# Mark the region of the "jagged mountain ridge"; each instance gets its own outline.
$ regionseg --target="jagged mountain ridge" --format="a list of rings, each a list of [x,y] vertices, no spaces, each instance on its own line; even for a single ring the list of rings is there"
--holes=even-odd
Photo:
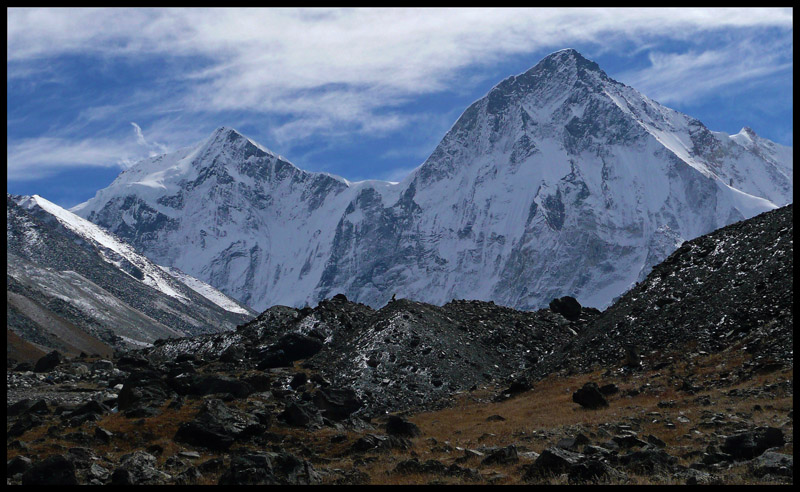
[[[8,326],[25,339],[42,347],[55,348],[67,353],[104,352],[103,348],[119,348],[149,344],[159,338],[176,337],[229,330],[251,318],[254,312],[194,278],[191,284],[188,276],[175,277],[97,226],[35,195],[31,197],[7,195],[7,274]]]
[[[297,307],[342,292],[350,298],[377,308],[393,295],[438,304],[461,298],[489,300],[520,309],[543,307],[553,298],[571,294],[585,304],[604,308],[686,240],[792,201],[792,150],[759,137],[748,128],[733,136],[708,130],[701,122],[661,105],[613,79],[573,49],[553,53],[525,73],[503,81],[465,111],[426,161],[399,184],[374,181],[353,183],[329,174],[304,172],[230,128],[219,128],[202,144],[143,161],[122,174],[110,186],[72,211],[123,237],[159,264],[177,267],[259,310],[278,303]]]

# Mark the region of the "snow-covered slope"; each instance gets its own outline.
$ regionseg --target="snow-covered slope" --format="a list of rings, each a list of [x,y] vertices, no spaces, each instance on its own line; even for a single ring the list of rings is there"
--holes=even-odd
[[[252,317],[254,312],[198,280],[184,274],[176,278],[136,251],[128,244],[91,223],[36,195],[30,197],[7,195],[7,252],[9,304],[9,326],[25,338],[42,345],[87,343],[86,334],[112,347],[153,342],[157,338],[174,337],[229,330]]]
[[[604,307],[688,239],[792,201],[792,150],[759,137],[747,127],[734,136],[708,130],[700,121],[663,106],[606,75],[596,64],[568,48],[551,54],[527,72],[506,79],[464,112],[429,158],[400,183],[369,181],[354,183],[328,174],[304,172],[230,128],[220,128],[199,145],[142,161],[73,211],[121,236],[158,263],[178,268],[259,310],[275,304],[299,306],[341,292],[349,298],[380,307],[393,295],[440,304],[454,298],[483,299],[522,309],[545,306],[554,297],[573,295],[586,305]]]

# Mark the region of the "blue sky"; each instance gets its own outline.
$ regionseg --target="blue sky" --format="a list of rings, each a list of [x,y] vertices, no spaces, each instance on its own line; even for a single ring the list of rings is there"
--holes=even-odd
[[[232,126],[305,170],[335,173],[353,181],[368,178],[398,180],[423,162],[466,107],[507,76],[522,73],[553,51],[571,46],[599,64],[613,78],[634,87],[655,100],[702,120],[710,129],[736,134],[746,124],[760,135],[785,145],[793,145],[792,100],[793,18],[791,9],[547,9],[8,9],[7,92],[7,192],[40,195],[67,208],[84,201],[139,159],[199,142],[219,126]]]

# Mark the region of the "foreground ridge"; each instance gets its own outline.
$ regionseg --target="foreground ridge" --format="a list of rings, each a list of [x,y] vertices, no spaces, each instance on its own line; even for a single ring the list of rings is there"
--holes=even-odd
[[[440,306],[399,299],[377,310],[338,295],[311,308],[272,307],[234,332],[156,341],[154,347],[121,353],[109,360],[86,356],[65,360],[53,354],[7,372],[9,484],[284,484],[487,483],[737,484],[793,482],[792,205],[729,226],[688,242],[604,312],[582,307],[572,298],[555,299],[548,309],[526,313],[480,301],[456,301]]]

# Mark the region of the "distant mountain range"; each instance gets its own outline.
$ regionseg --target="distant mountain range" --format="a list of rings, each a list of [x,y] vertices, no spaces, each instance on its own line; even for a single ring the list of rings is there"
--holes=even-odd
[[[208,285],[177,270],[159,267],[127,244],[94,224],[38,196],[7,196],[7,327],[28,342],[45,350],[56,348],[63,353],[106,353],[115,348],[128,348],[148,345],[157,339],[227,331],[252,318],[255,312]]]
[[[793,150],[761,138],[747,127],[734,136],[708,130],[700,121],[663,106],[611,77],[576,51],[568,48],[549,55],[525,73],[507,78],[466,109],[427,160],[400,183],[373,181],[351,182],[329,174],[306,172],[230,128],[220,128],[200,144],[142,161],[122,173],[111,185],[71,211],[118,235],[157,264],[179,269],[259,311],[278,304],[298,307],[342,292],[351,299],[378,308],[394,296],[440,305],[453,299],[489,300],[518,309],[542,308],[553,298],[571,294],[585,305],[604,308],[686,241],[724,226],[792,202]]]

